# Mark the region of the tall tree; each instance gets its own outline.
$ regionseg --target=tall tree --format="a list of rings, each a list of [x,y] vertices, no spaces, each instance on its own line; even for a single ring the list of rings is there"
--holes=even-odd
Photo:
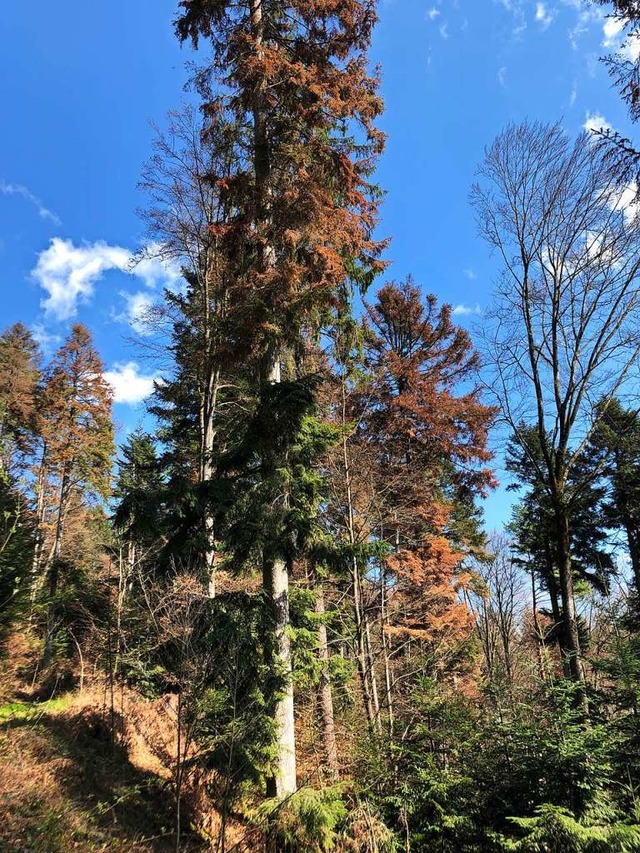
[[[94,498],[107,499],[110,488],[110,473],[113,450],[113,429],[111,418],[112,390],[103,376],[104,366],[94,347],[88,329],[80,324],[76,324],[48,367],[40,395],[38,421],[42,450],[40,465],[43,512],[40,519],[42,541],[48,545],[48,555],[40,551],[41,563],[38,570],[46,572],[49,600],[45,653],[45,660],[50,657],[56,622],[55,596],[57,591],[67,516],[75,496],[85,505]],[[47,496],[52,502],[45,507]]]
[[[9,467],[14,451],[27,452],[35,429],[36,390],[40,377],[40,355],[39,348],[28,329],[22,323],[17,323],[5,330],[0,337],[0,468],[5,469]]]
[[[637,0],[595,0],[612,11],[611,16],[621,25],[623,49],[605,57],[604,61],[613,80],[628,108],[630,117],[636,123],[640,117],[640,56],[633,50],[634,44],[640,36],[640,5]],[[633,141],[615,130],[607,127],[602,127],[595,130],[608,160],[613,168],[613,172],[618,182],[629,187],[636,195],[640,184],[640,153]]]
[[[483,234],[504,265],[488,345],[494,372],[494,388],[504,415],[545,487],[553,514],[554,544],[559,574],[565,649],[573,680],[583,687],[585,677],[579,641],[571,560],[571,502],[581,489],[568,482],[599,419],[595,403],[599,398],[612,396],[625,380],[640,351],[640,336],[636,316],[640,289],[640,220],[625,204],[600,151],[583,132],[573,144],[557,125],[524,124],[507,127],[487,150],[480,172],[482,182],[475,186],[472,195]],[[536,436],[532,446],[519,424],[534,423]],[[594,474],[587,469],[582,472],[584,484]]]
[[[598,404],[603,411],[591,440],[591,446],[595,454],[594,463],[599,466],[608,488],[608,498],[602,520],[611,528],[622,530],[626,538],[636,595],[640,597],[640,413],[635,409],[626,409],[617,398]]]
[[[386,562],[396,578],[396,591],[403,589],[403,617],[408,628],[439,624],[441,630],[450,630],[460,611],[455,589],[455,574],[466,551],[481,547],[482,538],[477,529],[467,538],[455,524],[453,508],[483,493],[493,484],[493,475],[486,465],[492,456],[486,445],[495,410],[481,402],[479,388],[472,386],[461,394],[459,389],[474,381],[479,360],[467,333],[452,323],[450,305],[438,307],[434,295],[423,298],[410,279],[401,285],[387,284],[378,292],[376,304],[367,308],[368,327],[366,349],[372,375],[369,397],[369,411],[360,423],[364,441],[375,448],[376,502],[382,502],[379,534],[394,550]],[[448,609],[452,623],[441,622]]]
[[[483,539],[475,515],[474,499],[493,483],[488,463],[487,435],[495,410],[482,404],[478,389],[472,385],[478,360],[468,335],[453,324],[449,306],[438,307],[434,296],[422,297],[417,286],[410,280],[400,285],[387,284],[378,292],[376,303],[368,307],[364,332],[365,361],[358,376],[353,364],[357,355],[343,351],[354,348],[354,330],[343,329],[338,341],[344,365],[340,404],[335,407],[345,437],[338,458],[333,463],[333,499],[330,513],[334,534],[350,561],[354,602],[355,645],[366,713],[372,732],[380,734],[380,707],[386,707],[392,725],[392,680],[388,637],[399,632],[436,644],[440,638],[457,639],[470,633],[470,614],[457,592],[464,581],[463,561],[469,550],[482,550]],[[372,613],[380,614],[383,702],[371,646]]]
[[[230,293],[234,284],[229,274],[230,265],[220,246],[219,228],[227,223],[230,215],[229,204],[221,195],[220,184],[227,179],[233,159],[234,138],[222,115],[202,120],[190,105],[180,111],[170,113],[167,131],[156,133],[153,156],[144,169],[141,186],[148,196],[150,206],[141,213],[147,224],[152,250],[182,266],[186,285],[182,292],[166,291],[164,313],[171,324],[171,348],[174,358],[173,374],[157,386],[153,411],[163,422],[162,439],[167,448],[164,461],[188,481],[203,486],[212,480],[220,450],[216,445],[220,398],[229,385],[229,369],[232,361],[234,368],[243,354],[230,310]],[[200,555],[210,596],[216,593],[215,567],[216,539],[213,510],[204,500],[201,507],[201,530],[195,551]]]
[[[555,538],[555,518],[549,490],[541,473],[543,452],[536,446],[538,438],[537,428],[521,425],[516,436],[508,443],[506,453],[506,468],[517,480],[511,488],[527,488],[515,509],[510,527],[514,537],[513,546],[518,555],[516,561],[530,572],[533,582],[538,581],[547,595],[550,603],[553,626],[548,639],[557,641],[562,657],[562,663],[566,677],[571,675],[569,661],[563,651],[567,647],[566,624],[564,619],[557,549],[554,545]],[[569,529],[570,537],[571,566],[574,584],[579,584],[582,592],[594,589],[603,595],[608,592],[614,568],[609,541],[604,502],[606,490],[598,474],[602,466],[594,456],[591,447],[587,445],[567,476],[567,497],[570,509]],[[586,646],[586,638],[581,628],[580,638],[582,645]],[[537,465],[531,461],[531,453],[537,453]],[[527,446],[523,450],[523,436]]]
[[[239,154],[229,175],[217,183],[234,216],[218,228],[225,256],[233,261],[237,299],[243,313],[245,339],[251,341],[266,402],[277,403],[280,398],[268,386],[279,382],[281,363],[287,350],[297,351],[306,333],[324,318],[349,274],[366,284],[382,265],[376,260],[382,246],[371,237],[378,206],[368,181],[375,155],[382,149],[383,136],[372,124],[381,109],[375,80],[368,71],[366,53],[376,16],[372,0],[266,2],[253,0],[243,2],[183,0],[176,28],[180,39],[209,39],[213,56],[206,77],[217,85],[205,108],[209,116],[227,115],[234,130]],[[275,641],[274,654],[285,672],[292,670],[288,634],[288,572],[284,553],[275,545],[264,554],[264,583],[271,605]],[[278,701],[275,716],[279,748],[274,792],[282,796],[296,789],[293,716],[293,690],[290,684]],[[274,475],[277,453],[266,452],[262,471],[267,480]],[[287,504],[286,491],[279,499]]]

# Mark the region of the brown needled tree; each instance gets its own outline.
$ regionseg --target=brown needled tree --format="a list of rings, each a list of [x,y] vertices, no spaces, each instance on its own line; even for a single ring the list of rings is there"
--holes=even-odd
[[[74,497],[85,501],[91,496],[105,499],[109,494],[111,461],[114,450],[113,428],[111,418],[112,390],[103,376],[104,366],[93,345],[88,328],[76,323],[65,342],[53,358],[44,381],[40,398],[38,424],[43,450],[42,454],[40,486],[42,490],[40,528],[41,544],[49,548],[45,558],[43,547],[39,549],[40,563],[37,570],[45,573],[49,599],[44,657],[45,665],[50,660],[57,621],[56,595],[58,587],[67,518]]]

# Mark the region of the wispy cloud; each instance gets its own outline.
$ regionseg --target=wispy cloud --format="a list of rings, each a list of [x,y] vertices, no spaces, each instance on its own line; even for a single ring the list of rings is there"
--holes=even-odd
[[[459,304],[454,307],[452,313],[457,316],[481,316],[483,312],[479,304],[477,303],[473,306],[469,306],[465,304]]]
[[[442,14],[436,7],[433,7],[427,11],[426,16],[429,20],[433,22],[438,17]]]
[[[525,6],[523,0],[495,0],[512,18],[511,31],[511,38],[518,41],[527,28],[525,10]]]
[[[577,99],[578,93],[578,84],[575,79],[570,94],[569,102],[569,106],[572,107],[575,105]]]
[[[500,87],[504,87],[506,84],[507,66],[502,66],[498,71],[497,77],[498,79],[498,83]]]
[[[604,16],[603,10],[597,7],[588,0],[560,0],[563,5],[575,11],[575,18],[573,26],[568,30],[569,41],[573,50],[578,50],[580,42],[583,36],[588,33],[592,26],[601,22]]]
[[[555,18],[556,14],[556,9],[551,9],[543,2],[537,2],[536,7],[535,20],[541,25],[542,29],[547,29],[551,24]]]
[[[476,280],[477,278],[477,274],[474,269],[469,267],[469,268],[464,268],[463,273],[467,279],[472,280]]]
[[[43,324],[36,323],[31,326],[31,332],[34,339],[39,345],[46,356],[47,355],[51,354],[53,350],[59,346],[62,342],[61,336],[51,333],[47,330]]]
[[[160,286],[174,287],[180,279],[180,270],[174,262],[167,262],[152,253],[144,253],[141,261],[128,249],[118,246],[113,246],[101,241],[76,246],[71,240],[53,238],[48,247],[39,254],[36,266],[32,271],[32,276],[48,296],[40,302],[47,315],[58,320],[65,320],[76,315],[79,304],[88,303],[93,296],[95,284],[110,270],[118,270],[136,277],[152,290]]]
[[[134,405],[139,403],[151,395],[154,389],[154,382],[159,378],[152,375],[145,375],[140,373],[137,363],[129,362],[125,364],[118,363],[109,371],[105,371],[103,375],[105,380],[111,385],[114,395],[114,402]]]
[[[58,215],[46,207],[40,199],[25,186],[0,180],[0,194],[7,196],[16,196],[21,198],[35,207],[40,218],[50,221],[56,226],[60,226],[62,223]]]
[[[149,321],[151,312],[155,302],[153,295],[146,291],[141,291],[133,293],[124,291],[120,291],[120,295],[125,301],[125,310],[120,312],[112,311],[112,319],[118,322],[123,322],[129,325],[137,333],[144,336],[150,333],[150,326]]]

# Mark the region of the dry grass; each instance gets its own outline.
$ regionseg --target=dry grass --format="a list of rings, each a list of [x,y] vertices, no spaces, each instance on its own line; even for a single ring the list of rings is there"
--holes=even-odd
[[[30,677],[38,651],[26,637],[13,636],[0,665],[0,851],[10,853],[67,853],[74,850],[155,853],[175,850],[173,764],[176,748],[175,697],[167,696],[150,703],[131,690],[116,690],[112,709],[111,692],[104,683],[95,680],[84,692],[70,692],[50,698],[51,680],[33,684]],[[212,801],[206,796],[206,780],[185,785],[180,851],[210,850],[218,834],[220,819]],[[231,820],[226,833],[231,846],[245,835],[245,826]]]

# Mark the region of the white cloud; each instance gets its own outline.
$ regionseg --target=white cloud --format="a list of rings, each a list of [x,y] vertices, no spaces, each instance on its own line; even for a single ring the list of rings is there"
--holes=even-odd
[[[434,21],[441,13],[437,8],[433,7],[427,11],[426,15],[427,17],[430,21]]]
[[[506,84],[507,66],[502,66],[498,71],[498,82],[500,87],[504,87]]]
[[[135,362],[129,362],[125,364],[116,364],[111,371],[105,371],[104,378],[112,387],[114,394],[114,402],[134,405],[140,402],[152,394],[154,389],[154,381],[158,378],[153,376],[140,374],[138,366]]]
[[[58,347],[62,342],[62,338],[58,335],[50,333],[44,326],[43,324],[36,323],[31,326],[31,332],[34,339],[39,345],[44,353],[48,354],[52,352],[54,348]]]
[[[48,295],[41,303],[46,313],[60,320],[66,320],[76,314],[78,302],[87,302],[93,294],[94,285],[102,276],[105,271],[112,269],[127,270],[131,254],[122,248],[110,246],[103,242],[77,247],[69,240],[53,238],[48,248],[39,254],[37,265],[31,273]]]
[[[166,257],[161,244],[153,243],[145,247],[143,251],[130,258],[129,267],[132,274],[142,279],[146,287],[155,288],[161,286],[172,288],[183,278],[180,265],[176,260]]]
[[[603,27],[603,38],[602,45],[606,48],[613,48],[618,49],[625,24],[624,20],[616,17],[607,17],[604,22]]]
[[[636,218],[640,213],[640,205],[637,200],[638,196],[638,187],[635,181],[626,185],[621,191],[617,199],[615,199],[615,209],[622,210],[625,219],[628,222]]]
[[[457,316],[468,316],[472,315],[479,316],[483,313],[480,306],[477,302],[474,306],[468,306],[464,304],[459,304],[454,307],[452,313]]]
[[[142,291],[131,293],[124,291],[120,291],[120,295],[124,298],[126,305],[125,310],[121,312],[112,311],[112,319],[129,324],[135,332],[141,335],[149,334],[150,330],[149,325],[149,315],[152,308],[155,303],[154,297],[148,292]]]
[[[611,130],[611,125],[604,117],[604,116],[598,113],[593,113],[587,112],[585,121],[583,125],[584,131],[591,132],[602,130]]]
[[[442,39],[448,39],[449,37],[448,24],[447,22],[443,22],[440,26],[439,29],[439,33]]]
[[[609,16],[604,20],[603,27],[603,35],[602,46],[614,53],[619,53],[622,58],[635,63],[640,57],[640,34],[634,30],[625,34],[625,30],[629,21],[622,17],[618,16]]]
[[[130,250],[117,246],[112,246],[102,241],[77,246],[70,240],[53,237],[48,248],[40,253],[32,275],[48,296],[40,302],[46,313],[58,320],[66,320],[75,315],[79,303],[87,303],[93,295],[95,285],[108,270],[118,270],[141,279],[151,289],[163,284],[173,287],[181,276],[175,262],[165,260],[146,251],[138,260]]]
[[[544,2],[537,2],[536,9],[535,19],[541,25],[543,29],[547,29],[553,21],[556,15],[556,11],[553,9],[548,9]]]
[[[477,273],[471,268],[464,268],[463,273],[468,280],[473,280],[477,279]]]
[[[59,226],[62,224],[60,218],[43,204],[41,200],[26,187],[22,185],[10,183],[0,180],[0,194],[10,196],[19,196],[31,204],[36,208],[40,218],[51,221],[54,225]]]
[[[633,32],[628,35],[621,48],[621,53],[624,59],[634,63],[640,58],[640,34],[637,32]]]

